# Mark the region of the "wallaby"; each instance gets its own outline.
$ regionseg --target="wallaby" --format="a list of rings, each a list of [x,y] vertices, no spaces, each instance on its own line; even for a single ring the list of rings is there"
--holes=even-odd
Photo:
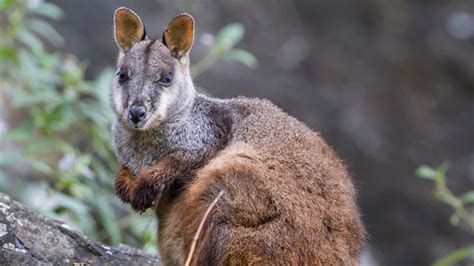
[[[194,39],[194,20],[189,14],[180,14],[168,24],[161,40],[147,37],[142,20],[131,10],[122,7],[115,10],[114,21],[115,39],[119,47],[118,68],[110,94],[112,107],[116,115],[113,131],[114,144],[121,168],[116,175],[115,184],[117,195],[137,211],[143,211],[153,206],[159,221],[158,247],[165,265],[183,265],[200,223],[205,222],[198,237],[191,260],[192,265],[240,265],[245,264],[270,265],[358,265],[365,235],[356,204],[355,191],[345,165],[323,138],[267,100],[240,97],[233,99],[216,99],[196,93],[191,76],[189,54]],[[205,212],[222,190],[223,194],[206,219],[202,220]]]

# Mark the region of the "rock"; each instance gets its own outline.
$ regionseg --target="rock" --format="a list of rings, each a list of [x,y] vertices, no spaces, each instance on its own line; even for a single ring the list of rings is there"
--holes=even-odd
[[[111,247],[96,241],[88,239],[86,236],[72,229],[67,225],[62,222],[44,217],[35,213],[24,205],[14,201],[6,194],[0,193],[0,265],[70,265],[74,263],[82,263],[96,265],[161,265],[159,258],[154,255],[145,253],[139,249],[120,244],[118,247]]]

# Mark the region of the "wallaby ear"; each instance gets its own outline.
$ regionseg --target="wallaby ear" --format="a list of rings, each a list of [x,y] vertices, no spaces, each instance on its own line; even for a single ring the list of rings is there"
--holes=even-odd
[[[179,59],[181,57],[191,49],[193,43],[194,35],[194,20],[192,16],[188,14],[184,13],[175,17],[167,26],[164,32],[163,37],[163,43],[170,49],[173,56]]]
[[[121,7],[116,10],[114,16],[114,28],[115,40],[118,45],[122,50],[126,51],[130,49],[133,45],[142,40],[146,38],[145,28],[139,16],[133,11],[125,7]]]

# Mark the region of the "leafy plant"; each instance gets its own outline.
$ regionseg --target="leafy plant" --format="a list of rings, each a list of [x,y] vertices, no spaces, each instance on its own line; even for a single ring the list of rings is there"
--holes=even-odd
[[[474,189],[462,195],[456,195],[446,186],[446,172],[449,166],[445,163],[435,169],[429,166],[423,165],[416,170],[416,174],[420,177],[429,180],[433,182],[435,186],[434,194],[437,199],[449,206],[454,210],[449,220],[452,225],[458,227],[456,226],[465,225],[474,235],[474,212],[473,214],[472,209],[474,202]],[[433,263],[434,266],[444,266],[453,265],[471,256],[471,259],[474,259],[474,245],[470,245],[456,250]]]
[[[223,60],[240,62],[251,68],[257,67],[257,60],[252,54],[245,50],[234,48],[236,44],[240,42],[244,35],[245,29],[241,23],[234,23],[223,27],[217,34],[215,37],[207,35],[211,47],[209,53],[200,61],[191,67],[191,71],[194,77],[198,76],[209,69],[217,61],[221,59]]]

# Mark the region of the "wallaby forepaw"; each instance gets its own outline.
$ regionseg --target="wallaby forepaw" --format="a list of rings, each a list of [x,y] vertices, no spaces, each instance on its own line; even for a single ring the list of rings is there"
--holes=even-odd
[[[130,193],[132,192],[133,184],[133,174],[126,167],[122,166],[120,170],[117,173],[115,177],[115,192],[118,197],[124,202],[130,202]]]
[[[143,179],[139,179],[132,193],[132,197],[130,203],[133,209],[137,211],[142,212],[149,208],[153,206],[157,197],[158,193],[160,193],[160,187],[155,184],[151,183],[147,180]]]

